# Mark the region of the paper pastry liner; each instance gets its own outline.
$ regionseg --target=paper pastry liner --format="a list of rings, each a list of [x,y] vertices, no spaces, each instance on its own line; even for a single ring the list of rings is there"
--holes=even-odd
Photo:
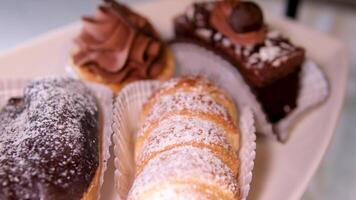
[[[118,95],[114,104],[114,118],[113,128],[114,132],[113,136],[115,160],[115,184],[119,198],[119,199],[125,200],[133,183],[135,170],[134,151],[134,143],[135,135],[139,128],[139,115],[141,112],[143,105],[146,101],[160,85],[160,81],[140,81],[127,85]],[[250,188],[250,184],[252,177],[252,171],[254,164],[256,144],[255,141],[256,139],[253,114],[251,110],[247,107],[239,107],[240,115],[239,121],[241,134],[241,147],[239,151],[239,158],[241,163],[239,171],[239,177],[240,199],[246,199]]]
[[[65,66],[64,68],[66,73],[72,78],[76,79],[80,79],[78,75],[74,70],[71,63],[68,61]]]
[[[113,95],[111,91],[107,88],[98,84],[92,83],[85,83],[87,86],[93,93],[96,96],[100,112],[100,117],[102,133],[102,144],[101,153],[103,162],[100,173],[99,186],[99,190],[98,195],[95,199],[100,199],[100,193],[102,186],[104,182],[104,175],[107,168],[107,163],[110,157],[110,153],[109,148],[111,144],[112,127],[113,115],[112,113],[113,109]],[[13,79],[9,80],[0,80],[0,109],[4,106],[11,97],[19,97],[23,96],[24,89],[31,79]]]
[[[181,42],[179,43],[173,43],[171,46],[175,55],[178,74],[198,74],[206,77],[230,93],[232,96],[236,104],[240,107],[248,106],[253,110],[256,120],[256,129],[259,134],[263,134],[283,142],[287,140],[292,129],[298,118],[310,108],[318,105],[326,99],[329,93],[328,83],[323,73],[314,62],[308,59],[304,62],[300,76],[300,87],[297,102],[297,107],[283,119],[275,124],[270,123],[260,104],[236,68],[231,64],[220,56],[207,49],[194,44]]]

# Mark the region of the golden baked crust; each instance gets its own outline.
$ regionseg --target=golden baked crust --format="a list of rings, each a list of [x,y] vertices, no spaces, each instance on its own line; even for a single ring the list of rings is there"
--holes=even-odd
[[[211,196],[211,199],[225,199],[234,200],[238,199],[239,191],[236,177],[228,166],[221,160],[210,149],[188,146],[181,146],[162,152],[147,163],[143,170],[136,178],[127,199],[204,199],[203,197]]]
[[[233,147],[236,151],[239,149],[239,134],[235,133],[239,130],[236,123],[238,113],[233,101],[227,93],[205,79],[199,76],[183,76],[178,78],[172,79],[163,84],[159,90],[148,99],[144,106],[140,116],[140,120],[143,127],[140,131],[136,140],[135,155],[140,154],[143,143],[149,136],[151,132],[159,123],[161,119],[168,118],[173,115],[177,115],[192,116],[213,121],[220,125],[228,134],[227,135]],[[209,112],[208,110],[197,110],[193,111],[188,109],[173,110],[175,109],[162,108],[163,112],[158,118],[145,119],[154,108],[154,106],[159,107],[158,102],[165,97],[174,95],[178,93],[193,93],[199,95],[206,95],[212,98],[215,103],[207,106],[212,107],[223,107],[227,113],[227,119],[216,113]],[[142,123],[146,119],[146,123]]]
[[[179,115],[173,115],[160,121],[158,126],[152,129],[148,137],[144,139],[141,147],[137,146],[136,159],[136,174],[140,173],[149,160],[161,153],[168,150],[182,146],[191,146],[201,148],[209,148],[216,156],[230,167],[233,173],[237,175],[239,166],[239,162],[236,153],[235,153],[238,149],[230,144],[230,140],[225,133],[224,128],[208,119],[198,118],[193,115],[189,116]],[[236,134],[236,132],[230,134]]]
[[[144,106],[141,114],[140,121],[142,122],[147,115],[153,104],[159,100],[159,98],[165,95],[169,95],[176,92],[197,92],[204,93],[212,97],[217,103],[224,105],[227,109],[233,120],[233,121],[237,121],[237,111],[232,99],[227,93],[210,82],[203,78],[199,76],[183,76],[178,78],[172,79],[163,84],[160,88],[155,94],[151,96]]]
[[[190,198],[197,199],[237,199],[239,194],[237,180],[239,169],[239,160],[238,156],[239,144],[239,130],[237,124],[238,115],[232,99],[222,90],[203,78],[194,76],[185,76],[162,83],[161,88],[151,96],[146,103],[141,114],[141,127],[136,137],[135,148],[136,178],[127,199],[176,199],[177,195],[182,199]]]

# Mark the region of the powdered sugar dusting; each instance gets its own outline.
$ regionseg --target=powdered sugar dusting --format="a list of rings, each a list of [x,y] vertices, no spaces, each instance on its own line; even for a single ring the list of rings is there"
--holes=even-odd
[[[218,186],[228,193],[232,197],[236,197],[238,190],[237,178],[233,174],[231,170],[207,148],[198,148],[190,146],[182,146],[162,153],[158,156],[148,162],[144,169],[136,179],[130,192],[128,199],[133,199],[142,193],[155,186],[159,190],[161,185],[166,181],[170,181],[189,180],[196,180],[200,183]],[[165,192],[176,193],[179,191],[172,191],[172,186],[169,190],[162,190],[162,196],[172,196],[170,195],[165,195]],[[179,193],[174,195],[179,197]],[[191,186],[195,187],[193,182]]]
[[[178,78],[174,78],[167,81],[163,82],[159,89],[155,94],[155,96],[158,96],[172,89],[177,92],[180,91],[184,91],[185,88],[189,88],[189,91],[203,94],[208,95],[214,94],[214,96],[220,99],[222,99],[226,101],[230,101],[231,99],[223,92],[221,88],[219,88],[208,80],[200,76],[182,76]]]
[[[159,122],[159,126],[153,130],[149,138],[145,142],[143,146],[143,150],[140,155],[138,159],[138,163],[142,163],[144,159],[150,158],[153,154],[161,151],[168,147],[181,144],[188,143],[202,144],[208,146],[217,145],[225,149],[230,152],[233,151],[231,146],[228,142],[226,138],[225,131],[215,123],[211,121],[197,118],[187,117],[176,115],[170,117]]]
[[[19,199],[42,199],[52,195],[58,195],[58,191],[66,192],[59,195],[79,199],[90,183],[98,165],[98,111],[96,100],[91,91],[78,81],[67,78],[44,78],[34,80],[26,87],[23,98],[12,99],[0,112],[0,189],[0,197]]]
[[[182,76],[184,77],[173,78],[167,81],[163,82],[158,91],[157,94],[159,94],[167,90],[173,89],[179,89],[179,85],[192,85],[195,87],[191,87],[189,88],[196,92],[204,92],[204,86],[210,86],[212,85],[210,82],[203,78],[194,76]]]
[[[181,78],[173,78],[169,80],[162,83],[162,85],[160,87],[158,93],[160,90],[167,89],[175,88],[181,80]]]
[[[188,110],[192,112],[197,112],[206,113],[218,116],[228,122],[231,122],[231,118],[228,113],[227,109],[223,106],[219,104],[210,96],[194,92],[178,92],[173,94],[161,96],[157,103],[153,106],[148,115],[143,126],[143,131],[139,133],[143,133],[148,126],[154,121],[161,119],[165,113],[172,111],[177,111]]]
[[[158,199],[182,199],[187,194],[198,195],[200,191],[196,189],[199,187],[206,192],[205,197],[217,195],[227,195],[231,198],[236,198],[238,193],[237,178],[234,174],[233,170],[236,166],[230,166],[231,162],[236,161],[231,159],[237,159],[237,153],[228,139],[228,132],[224,128],[227,122],[229,128],[236,129],[229,113],[225,106],[217,102],[216,98],[225,98],[226,102],[230,100],[228,96],[218,88],[202,77],[196,76],[184,76],[162,84],[146,105],[150,105],[144,124],[138,133],[138,137],[147,136],[143,141],[142,146],[136,154],[136,173],[137,177],[131,190],[129,198],[137,198],[137,195],[146,195],[145,192],[157,184],[160,191],[153,193],[154,197]],[[213,186],[221,189],[221,193],[215,195],[216,191],[210,191],[209,186]],[[229,164],[224,164],[225,156],[229,157]],[[186,186],[193,186],[192,189],[187,189]],[[205,114],[212,117],[205,119]],[[221,126],[216,120],[223,123]],[[180,186],[175,185],[178,181]],[[183,191],[184,195],[180,195]],[[204,196],[196,196],[201,198]]]

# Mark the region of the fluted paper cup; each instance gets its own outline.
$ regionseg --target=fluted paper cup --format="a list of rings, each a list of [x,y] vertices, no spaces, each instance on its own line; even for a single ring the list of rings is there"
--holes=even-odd
[[[139,128],[139,118],[143,105],[146,101],[160,85],[160,81],[140,81],[135,83],[130,84],[123,89],[116,98],[114,105],[114,118],[113,128],[114,132],[113,136],[115,160],[115,185],[118,195],[118,199],[125,200],[133,182],[135,170],[134,151],[135,134],[136,134]],[[251,110],[246,107],[239,107],[240,115],[239,121],[241,134],[241,147],[238,153],[241,164],[239,176],[240,199],[244,200],[247,196],[250,188],[250,184],[252,177],[252,171],[254,164],[256,144],[255,142],[256,136],[255,137],[254,119]]]
[[[256,128],[258,133],[285,142],[288,138],[292,128],[303,115],[307,111],[323,102],[327,97],[329,93],[329,87],[326,78],[320,68],[312,61],[308,59],[304,62],[300,76],[300,84],[299,93],[297,101],[297,107],[286,116],[286,117],[275,124],[270,123],[260,104],[236,68],[224,59],[211,51],[197,45],[189,43],[179,42],[171,45],[176,58],[176,63],[179,75],[189,74],[197,74],[206,77],[230,93],[236,104],[240,107],[248,106],[252,109],[256,119]]]

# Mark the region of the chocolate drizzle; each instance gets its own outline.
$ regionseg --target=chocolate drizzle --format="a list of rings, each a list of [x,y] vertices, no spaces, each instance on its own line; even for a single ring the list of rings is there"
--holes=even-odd
[[[0,199],[80,199],[91,183],[99,164],[98,143],[98,110],[94,96],[82,83],[66,78],[46,78],[32,82],[26,87],[24,97],[10,99],[7,104],[0,112]]]
[[[143,17],[135,13],[125,6],[109,0],[107,3],[98,7],[95,17],[83,17],[83,26],[81,34],[75,40],[79,50],[74,54],[73,59],[75,65],[87,69],[93,73],[99,75],[105,81],[109,83],[120,83],[128,80],[132,80],[156,78],[163,69],[165,60],[164,53],[165,47],[158,34],[150,23]]]

